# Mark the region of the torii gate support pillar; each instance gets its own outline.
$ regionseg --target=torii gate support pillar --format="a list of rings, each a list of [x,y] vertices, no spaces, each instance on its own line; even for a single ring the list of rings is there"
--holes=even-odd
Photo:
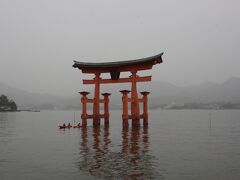
[[[143,99],[143,112],[142,116],[143,118],[143,122],[144,126],[147,126],[148,124],[148,96],[150,93],[151,92],[143,91],[145,92],[140,92],[143,96],[142,101]]]
[[[87,120],[88,116],[87,111],[87,103],[88,99],[87,96],[89,93],[90,92],[83,91],[78,93],[82,95],[81,101],[82,105],[82,113],[81,117],[82,121],[82,126],[87,126]]]
[[[112,94],[108,93],[102,93],[102,94],[104,97],[104,115],[103,113],[104,118],[104,122],[105,126],[108,126],[109,124],[109,115],[110,117],[109,112],[109,96]]]

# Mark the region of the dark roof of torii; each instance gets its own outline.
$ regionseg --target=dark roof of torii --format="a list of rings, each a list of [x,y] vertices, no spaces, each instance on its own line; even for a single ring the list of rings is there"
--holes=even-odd
[[[120,72],[122,68],[129,67],[136,67],[136,68],[140,66],[149,65],[151,66],[156,64],[158,63],[162,63],[162,57],[163,53],[161,53],[154,56],[144,58],[140,59],[123,61],[108,62],[100,63],[94,63],[82,62],[74,61],[73,67],[84,71],[93,70],[97,70],[106,72],[110,72],[116,70],[120,70]],[[150,68],[145,68],[148,69]]]

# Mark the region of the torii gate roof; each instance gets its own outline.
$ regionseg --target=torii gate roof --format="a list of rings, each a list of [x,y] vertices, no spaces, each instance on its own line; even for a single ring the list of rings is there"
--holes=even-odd
[[[116,71],[114,72],[132,71],[133,69],[138,70],[144,70],[151,69],[153,65],[160,63],[162,63],[162,57],[163,53],[161,53],[154,56],[144,58],[140,59],[123,61],[108,62],[100,63],[96,63],[82,62],[74,61],[73,67],[82,70],[83,73],[97,73],[95,72],[104,73],[110,72]]]

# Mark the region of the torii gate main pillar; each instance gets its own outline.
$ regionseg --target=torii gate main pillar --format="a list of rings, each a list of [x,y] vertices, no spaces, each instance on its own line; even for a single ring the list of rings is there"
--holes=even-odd
[[[132,123],[133,124],[139,124],[140,115],[139,110],[139,103],[138,99],[137,86],[137,72],[136,70],[131,72],[133,74],[130,77],[132,82],[131,93],[131,100],[132,98],[131,107]]]
[[[99,83],[100,77],[100,73],[96,73],[95,76],[94,81],[95,79],[95,88],[94,95],[93,110],[93,125],[100,125],[100,81]]]

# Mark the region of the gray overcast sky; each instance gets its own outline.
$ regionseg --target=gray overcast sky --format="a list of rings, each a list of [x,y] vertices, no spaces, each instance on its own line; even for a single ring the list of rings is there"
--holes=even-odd
[[[154,81],[167,81],[177,85],[199,84],[207,81],[214,82],[222,82],[231,76],[240,77],[240,1],[236,0],[140,0],[78,0],[74,1],[68,0],[0,0],[0,82],[6,83],[12,86],[34,92],[46,92],[59,95],[71,95],[79,90],[83,89],[81,82],[82,74],[76,69],[72,68],[73,60],[96,62],[122,60],[141,58],[157,54],[161,52],[165,53],[163,57],[164,63],[154,67],[152,73]]]

